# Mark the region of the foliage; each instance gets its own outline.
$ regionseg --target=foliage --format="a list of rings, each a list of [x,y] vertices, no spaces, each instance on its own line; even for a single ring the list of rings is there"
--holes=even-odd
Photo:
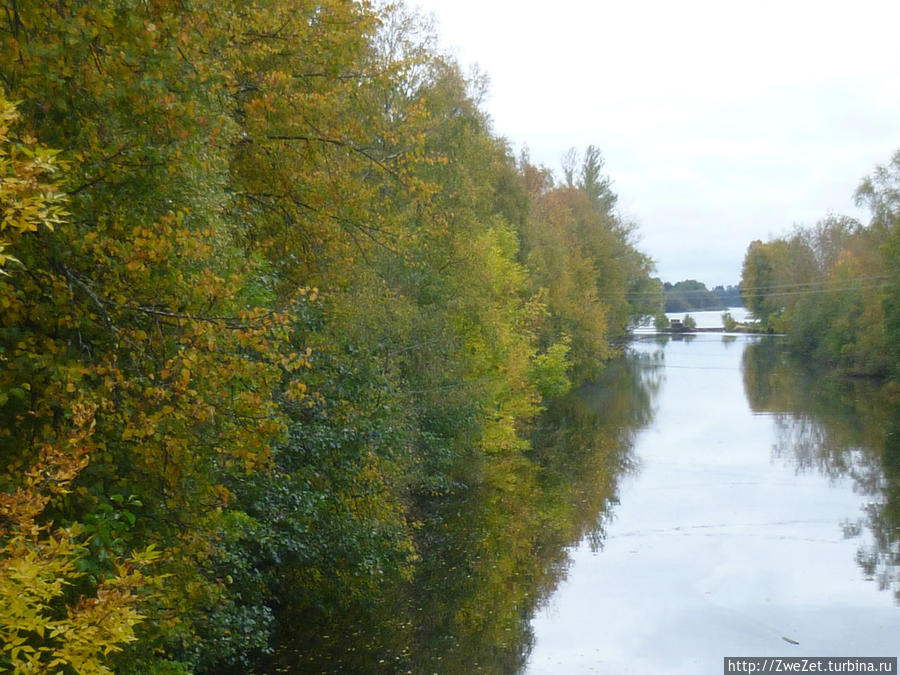
[[[547,401],[596,373],[617,349],[634,318],[658,311],[659,287],[648,277],[652,264],[633,244],[633,226],[619,218],[599,149],[586,149],[577,185],[554,186],[549,172],[515,160],[479,107],[482,78],[464,76],[453,61],[436,53],[428,24],[405,8],[339,0],[93,2],[6,2],[1,27],[0,80],[10,101],[0,98],[0,475],[3,599],[21,598],[3,624],[8,668],[30,659],[93,672],[250,671],[289,626],[310,646],[343,627],[391,616],[390,596],[423,570],[426,522],[439,529],[449,504],[466,503],[486,534],[472,544],[487,552],[491,531],[512,532],[537,518],[528,500],[537,470],[529,457],[529,429]],[[470,598],[467,631],[485,619]],[[525,565],[531,550],[522,545],[515,565]],[[492,600],[511,618],[514,612],[499,595]],[[517,506],[507,514],[497,506],[501,497]]]
[[[741,294],[741,288],[737,285],[720,286],[720,285],[713,288],[712,292],[719,300],[723,307],[736,307],[743,306],[743,300]]]
[[[724,306],[719,296],[710,290],[701,282],[694,280],[684,280],[674,284],[666,283],[664,287],[666,312],[683,312],[692,310],[697,311],[722,309]]]
[[[722,321],[724,329],[729,332],[734,331],[738,327],[738,323],[729,311],[722,314]]]
[[[654,318],[654,326],[656,330],[662,330],[666,329],[670,327],[670,321],[668,317],[663,312],[659,312]]]
[[[848,217],[830,216],[811,228],[799,229],[789,236],[751,244],[744,261],[742,287],[747,306],[769,330],[786,331],[788,341],[793,349],[857,374],[897,378],[900,355],[895,348],[898,322],[896,299],[898,258],[896,245],[900,223],[897,186],[900,182],[900,157],[898,153],[889,167],[880,168],[862,184],[857,194],[860,203],[870,206],[872,217],[868,227]]]
[[[19,120],[19,114],[15,105],[8,101],[0,89],[0,236],[10,238],[6,240],[0,239],[0,274],[9,275],[4,268],[8,262],[20,262],[10,254],[3,251],[14,245],[26,234],[38,232],[41,228],[52,229],[64,216],[64,195],[58,191],[54,175],[59,168],[56,159],[57,153],[37,143],[35,139],[27,134],[20,138],[15,128]]]
[[[602,170],[605,163],[600,153],[600,149],[593,145],[589,145],[586,149],[583,157],[578,188],[585,193],[600,213],[611,214],[618,197],[611,191],[611,181],[609,177],[602,174]]]
[[[550,346],[545,353],[537,355],[533,361],[531,372],[532,380],[543,398],[547,400],[556,398],[566,393],[571,387],[571,383],[566,374],[570,366],[567,358],[570,347],[570,340],[565,336],[562,341]]]
[[[55,527],[49,522],[40,522],[40,517],[51,502],[68,494],[72,482],[88,463],[89,439],[95,427],[95,410],[84,404],[75,405],[68,438],[60,446],[44,445],[37,461],[25,474],[25,483],[14,492],[0,494],[0,637],[3,645],[0,668],[18,673],[53,671],[66,668],[85,673],[111,673],[106,665],[109,655],[136,639],[134,627],[144,618],[137,610],[138,595],[159,586],[161,578],[145,575],[145,568],[160,557],[153,544],[127,558],[112,560],[114,571],[93,582],[92,592],[79,595],[72,591],[86,575],[79,565],[90,553],[83,527],[76,523],[66,527]]]
[[[633,227],[611,211],[616,196],[610,192],[609,180],[598,175],[603,162],[595,148],[586,150],[580,186],[555,186],[549,173],[530,165],[526,156],[521,159],[520,167],[532,200],[531,210],[522,227],[523,254],[533,283],[546,305],[548,319],[539,326],[541,343],[549,345],[569,336],[571,343],[572,381],[578,383],[596,376],[601,362],[616,352],[615,344],[625,336],[627,326],[641,317],[659,312],[658,285],[650,279],[651,261],[636,249],[632,241]]]

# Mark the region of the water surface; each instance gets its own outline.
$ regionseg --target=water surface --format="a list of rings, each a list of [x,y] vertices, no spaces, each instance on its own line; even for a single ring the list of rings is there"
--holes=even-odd
[[[648,338],[636,344],[631,359],[643,357],[644,369],[660,379],[652,422],[634,438],[633,458],[637,468],[618,480],[618,505],[606,512],[603,539],[586,539],[571,549],[567,576],[532,619],[533,643],[525,673],[722,673],[723,656],[896,656],[900,619],[896,603],[900,502],[900,430],[895,409],[870,386],[836,384],[788,364],[773,338],[703,334],[666,340]]]
[[[318,613],[304,613],[291,622],[262,672],[309,673],[685,673],[722,673],[723,656],[896,656],[900,623],[898,568],[900,564],[900,404],[870,382],[838,380],[788,360],[777,338],[704,333],[641,337],[624,357],[608,364],[599,380],[551,403],[531,430],[531,449],[488,456],[472,452],[465,474],[478,479],[452,483],[433,494],[418,492],[410,507],[416,522],[416,564],[365,602],[342,596]],[[707,313],[697,323],[712,323],[722,313]]]

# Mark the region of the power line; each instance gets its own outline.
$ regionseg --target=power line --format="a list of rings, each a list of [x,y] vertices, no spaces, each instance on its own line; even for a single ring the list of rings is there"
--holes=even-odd
[[[839,282],[826,280],[757,286],[747,289],[741,289],[741,298],[745,295],[763,295],[767,297],[776,297],[830,293],[836,293],[857,290],[872,290],[890,287],[892,283],[892,275],[875,275],[843,280]],[[627,301],[635,302],[660,298],[660,293],[649,292],[625,293],[624,297]],[[720,298],[714,292],[696,289],[676,292],[673,297],[686,296],[693,294],[711,295]],[[615,300],[616,298],[607,296],[599,300]],[[662,297],[665,298],[666,292],[662,291]]]
[[[891,284],[887,281],[878,284],[862,285],[853,285],[838,287],[826,287],[815,289],[808,289],[793,291],[787,291],[763,294],[763,298],[779,297],[828,293],[840,293],[850,291],[875,290],[876,289],[888,288]]]
[[[818,281],[788,283],[754,286],[751,290],[760,290],[789,289],[813,286],[823,286],[831,282],[828,280],[816,280]],[[857,282],[858,281],[883,281],[892,279],[890,274],[879,275],[860,277],[855,277],[849,281]]]

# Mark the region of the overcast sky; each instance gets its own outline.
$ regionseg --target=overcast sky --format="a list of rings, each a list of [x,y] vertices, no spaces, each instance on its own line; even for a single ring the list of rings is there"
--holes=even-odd
[[[582,150],[591,143],[601,147],[623,215],[639,224],[640,248],[656,260],[659,275],[668,282],[695,277],[710,286],[739,282],[741,263],[749,241],[786,233],[796,224],[810,225],[831,212],[866,218],[854,205],[852,195],[860,180],[900,148],[900,3],[896,0],[751,0],[629,0],[588,2],[575,0],[407,0],[409,5],[434,15],[442,47],[456,56],[465,69],[474,64],[490,77],[491,87],[484,106],[493,119],[495,132],[509,139],[516,152],[527,144],[533,161],[559,172],[560,156],[571,146]]]

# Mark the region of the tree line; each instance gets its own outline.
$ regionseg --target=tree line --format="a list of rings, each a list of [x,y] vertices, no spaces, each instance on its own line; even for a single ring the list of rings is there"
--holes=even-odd
[[[598,373],[637,316],[657,312],[663,291],[632,237],[634,227],[620,218],[598,148],[570,154],[563,181],[510,150],[479,106],[484,83],[438,52],[429,25],[401,6],[381,7],[345,0],[15,2],[3,0],[0,59],[0,636],[0,668],[20,672],[245,672],[271,649],[275,635],[297,625],[317,645],[348,616],[360,622],[429,565],[421,554],[442,519],[442,506],[476,490],[493,506],[516,491],[516,476],[541,464],[529,447],[530,425],[546,402]],[[516,518],[498,518],[493,532],[515,531]],[[519,499],[523,513],[539,506]]]
[[[900,377],[900,210],[900,155],[898,151],[887,166],[879,166],[856,190],[857,204],[868,207],[871,216],[867,224],[846,216],[830,215],[811,227],[798,228],[790,234],[766,242],[755,241],[750,244],[743,263],[741,287],[747,306],[768,330],[786,333],[787,344],[794,350],[849,373],[895,380]]]
[[[710,289],[703,283],[692,279],[688,279],[673,284],[669,282],[663,283],[664,297],[664,312],[673,312],[719,310],[743,305],[739,286],[733,285],[724,286],[720,285]]]

